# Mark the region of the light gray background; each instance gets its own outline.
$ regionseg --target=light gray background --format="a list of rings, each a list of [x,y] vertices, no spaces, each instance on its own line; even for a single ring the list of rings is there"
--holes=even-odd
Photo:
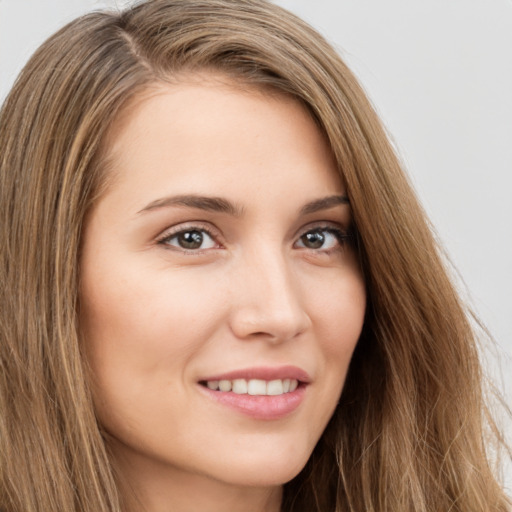
[[[328,0],[279,0],[279,4],[293,11],[316,27],[336,46],[360,79],[388,128],[411,175],[413,183],[437,230],[439,237],[459,271],[459,284],[461,291],[497,340],[499,359],[495,353],[487,355],[488,364],[499,386],[507,392],[507,401],[512,402],[512,23],[512,0]],[[0,0],[0,102],[4,98],[21,67],[38,45],[65,22],[88,10],[109,7],[122,7],[132,2],[128,0]],[[512,489],[512,475],[507,475],[508,487]]]

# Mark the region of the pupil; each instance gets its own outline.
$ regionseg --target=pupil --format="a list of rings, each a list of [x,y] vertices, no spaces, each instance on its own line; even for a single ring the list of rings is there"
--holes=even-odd
[[[325,239],[324,235],[320,232],[310,232],[312,233],[308,233],[303,236],[303,241],[304,245],[310,248],[316,249],[321,247],[324,243]]]
[[[178,238],[181,247],[187,249],[195,249],[199,248],[202,244],[203,240],[203,234],[198,231],[191,231],[185,232],[180,234]]]

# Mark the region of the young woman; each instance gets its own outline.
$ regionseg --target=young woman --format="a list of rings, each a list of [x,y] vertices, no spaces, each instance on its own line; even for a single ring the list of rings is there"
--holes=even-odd
[[[286,511],[507,511],[510,504],[494,477],[488,453],[490,434],[499,440],[483,400],[481,372],[472,328],[446,272],[426,220],[376,116],[352,74],[319,34],[289,13],[269,3],[251,0],[152,0],[119,14],[94,13],[74,21],[42,45],[23,71],[0,112],[1,345],[0,422],[0,509],[10,512],[62,510],[79,512]]]

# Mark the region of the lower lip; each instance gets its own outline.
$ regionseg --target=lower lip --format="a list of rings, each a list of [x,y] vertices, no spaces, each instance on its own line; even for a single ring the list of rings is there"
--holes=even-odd
[[[203,386],[200,386],[203,392],[212,399],[245,415],[256,419],[265,420],[275,420],[284,418],[290,414],[298,408],[302,402],[305,395],[305,385],[301,384],[296,390],[280,395],[271,396],[259,395],[237,394],[233,392],[229,392],[215,391]]]

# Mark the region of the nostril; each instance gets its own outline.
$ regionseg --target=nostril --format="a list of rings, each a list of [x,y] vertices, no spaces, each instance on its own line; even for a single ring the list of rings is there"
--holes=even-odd
[[[311,319],[299,299],[298,295],[289,291],[289,297],[284,297],[275,293],[267,297],[264,293],[257,294],[253,293],[249,294],[233,305],[230,316],[230,326],[232,331],[238,339],[253,340],[265,340],[279,342],[290,340],[307,331],[311,324]]]

